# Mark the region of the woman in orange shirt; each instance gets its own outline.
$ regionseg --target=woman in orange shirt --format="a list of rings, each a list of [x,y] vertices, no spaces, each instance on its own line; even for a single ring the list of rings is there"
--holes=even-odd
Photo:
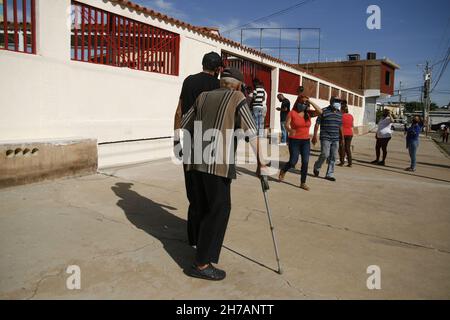
[[[292,110],[289,113],[286,120],[286,128],[288,132],[289,144],[289,152],[290,156],[289,161],[279,172],[279,180],[283,182],[286,172],[293,167],[297,164],[300,154],[302,163],[301,170],[301,178],[300,189],[309,190],[309,188],[306,184],[306,180],[310,153],[310,136],[311,118],[319,115],[323,112],[320,107],[311,101],[305,95],[300,95],[297,99]],[[308,109],[311,104],[315,110],[310,110]]]
[[[347,156],[348,163],[348,167],[352,167],[352,161],[351,144],[353,136],[353,132],[354,120],[353,116],[349,112],[347,102],[346,100],[341,100],[342,122],[344,140],[341,136],[339,148],[340,162],[339,166],[344,166],[345,156]]]

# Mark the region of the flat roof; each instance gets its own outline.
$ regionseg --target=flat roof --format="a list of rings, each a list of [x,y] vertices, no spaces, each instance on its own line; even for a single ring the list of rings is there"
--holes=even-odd
[[[335,61],[319,62],[303,63],[298,65],[298,66],[303,68],[308,66],[329,65],[353,64],[372,64],[383,63],[388,65],[394,68],[395,69],[400,69],[400,66],[391,60],[387,58],[382,58],[384,59],[361,60],[351,60]]]

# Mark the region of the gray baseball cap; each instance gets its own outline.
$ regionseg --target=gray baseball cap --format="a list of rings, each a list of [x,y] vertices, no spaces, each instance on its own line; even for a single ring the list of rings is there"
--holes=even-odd
[[[224,69],[221,75],[221,78],[225,78],[228,77],[233,78],[241,82],[244,82],[244,77],[241,71],[236,68],[232,67],[228,67]]]

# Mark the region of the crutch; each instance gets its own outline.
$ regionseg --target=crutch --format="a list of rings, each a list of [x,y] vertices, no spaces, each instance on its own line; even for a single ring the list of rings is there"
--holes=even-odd
[[[280,265],[280,261],[279,257],[277,244],[275,236],[274,228],[272,222],[270,209],[267,196],[267,190],[269,190],[269,186],[268,179],[266,175],[261,175],[260,179],[263,193],[265,202],[266,209],[268,216],[269,223],[275,251],[276,258],[278,266],[278,273],[281,274],[283,272]]]

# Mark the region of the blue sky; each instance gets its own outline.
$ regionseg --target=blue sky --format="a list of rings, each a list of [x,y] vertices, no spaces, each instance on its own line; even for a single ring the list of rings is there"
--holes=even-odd
[[[450,45],[450,0],[393,0],[377,1],[355,0],[312,0],[304,5],[278,16],[251,25],[251,27],[265,27],[320,28],[321,61],[345,60],[347,53],[360,53],[364,59],[367,51],[377,52],[377,58],[387,57],[400,65],[401,69],[396,72],[395,86],[397,90],[400,80],[403,88],[416,87],[422,84],[422,66],[416,66],[429,60],[432,64],[444,58],[447,49]],[[203,0],[134,0],[141,4],[195,25],[219,27],[222,32],[250,22],[256,19],[291,6],[299,2],[298,0],[258,1],[229,0],[225,1]],[[450,100],[450,68],[448,68],[432,94],[432,100],[439,105],[449,104]],[[369,30],[366,26],[366,21],[369,16],[366,12],[367,6],[374,4],[381,8],[381,30]],[[318,47],[318,33],[314,31],[302,31],[302,47]],[[301,62],[317,61],[317,50],[304,50],[301,56]],[[297,45],[290,39],[297,38],[297,33],[287,32],[282,35],[282,45],[287,46]],[[245,31],[244,36],[244,44],[257,46],[259,41],[251,31]],[[266,31],[264,46],[270,46],[279,42],[271,31]],[[283,50],[281,58],[295,62],[297,54],[295,50]],[[403,91],[404,100],[419,100],[419,91]],[[223,35],[239,41],[241,32],[237,30]],[[442,64],[437,64],[432,71],[435,79]],[[271,54],[278,57],[279,51],[265,50]]]

